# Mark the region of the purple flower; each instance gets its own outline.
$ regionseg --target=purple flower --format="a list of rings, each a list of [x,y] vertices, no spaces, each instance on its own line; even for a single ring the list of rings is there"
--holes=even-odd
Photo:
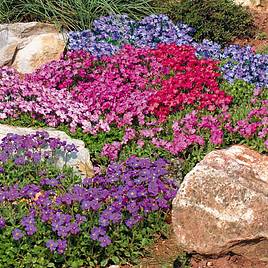
[[[6,225],[5,219],[2,217],[0,217],[0,229],[3,229]]]
[[[35,225],[31,224],[32,225],[27,225],[25,228],[25,230],[28,236],[29,235],[30,236],[37,232],[37,229]]]
[[[105,235],[100,237],[99,237],[98,241],[100,242],[101,247],[106,247],[112,243],[112,242],[109,236]]]
[[[86,217],[79,214],[76,214],[75,217],[78,224],[80,224],[84,223],[87,219]]]
[[[32,158],[34,163],[37,163],[41,161],[41,153],[37,152],[33,153],[33,154]]]
[[[16,158],[14,162],[16,165],[23,165],[27,162],[26,161],[25,157],[21,156],[20,156]]]
[[[3,164],[4,163],[8,160],[9,156],[7,153],[3,152],[1,152],[0,155],[0,160]]]
[[[107,216],[107,215],[102,214],[99,219],[99,222],[100,226],[105,227],[107,227],[110,223],[110,221],[108,217]]]
[[[40,183],[42,185],[46,185],[54,187],[58,186],[60,183],[57,179],[51,179],[45,178],[41,180]]]
[[[98,240],[100,236],[101,237],[104,236],[106,234],[106,230],[102,227],[93,227],[91,231],[91,232],[90,236],[92,240]]]
[[[126,220],[125,224],[130,228],[131,228],[143,219],[143,217],[139,215],[135,215],[131,217],[127,220]]]
[[[21,191],[22,194],[27,197],[34,198],[38,192],[39,193],[41,191],[40,187],[34,184],[28,184],[28,185],[24,187]]]
[[[57,249],[58,243],[59,242],[50,239],[50,241],[49,239],[46,243],[46,247],[52,252],[53,252]]]
[[[71,222],[68,226],[71,234],[75,235],[79,233],[80,231],[79,224],[76,222],[72,223]]]
[[[71,152],[78,152],[78,150],[74,144],[68,144],[65,146],[65,150],[70,153]]]
[[[128,191],[127,196],[130,198],[135,199],[137,197],[137,193],[136,189],[132,189]]]
[[[65,240],[58,239],[57,242],[57,251],[59,254],[63,254],[67,248],[67,241]]]
[[[13,239],[16,240],[16,241],[21,239],[24,235],[20,229],[17,228],[13,230],[12,233]]]
[[[26,227],[26,226],[35,224],[35,220],[34,216],[30,215],[31,216],[26,216],[22,218],[21,223],[22,226]]]

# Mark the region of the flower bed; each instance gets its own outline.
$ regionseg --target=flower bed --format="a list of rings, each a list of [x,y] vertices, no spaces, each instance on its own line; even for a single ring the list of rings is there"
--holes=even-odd
[[[45,267],[56,267],[55,264],[70,267],[80,267],[80,265],[87,265],[94,266],[101,263],[103,267],[112,262],[125,262],[129,260],[134,261],[139,254],[135,245],[130,249],[130,245],[134,240],[140,249],[140,242],[144,246],[150,243],[155,233],[165,229],[165,216],[170,208],[170,202],[175,197],[177,187],[174,180],[168,177],[168,162],[162,159],[155,161],[133,157],[129,158],[125,163],[110,165],[105,173],[92,178],[87,178],[82,181],[70,171],[57,169],[54,164],[58,153],[69,154],[77,150],[74,146],[49,137],[46,132],[37,132],[36,134],[24,136],[9,134],[0,145],[1,168],[0,181],[0,242],[0,261],[2,265],[24,267],[33,263]],[[142,229],[146,227],[146,233]],[[130,251],[133,256],[129,256]]]
[[[176,193],[177,185],[170,178],[170,172],[179,178],[181,163],[183,174],[187,173],[203,156],[214,149],[238,143],[246,144],[261,152],[268,152],[268,60],[267,55],[258,55],[249,47],[230,46],[223,49],[217,44],[205,40],[199,44],[192,41],[191,35],[192,29],[183,24],[175,25],[164,15],[154,15],[137,22],[125,17],[104,17],[94,22],[92,30],[82,32],[70,33],[69,51],[59,60],[48,63],[35,72],[22,77],[16,71],[6,67],[0,69],[0,119],[4,122],[26,126],[50,126],[60,128],[76,138],[82,139],[90,150],[96,170],[103,170],[93,178],[86,179],[82,182],[68,170],[60,171],[53,166],[53,158],[58,150],[67,154],[76,148],[51,139],[44,134],[29,137],[9,136],[1,145],[0,159],[2,166],[0,177],[0,201],[0,226],[3,237],[3,263],[12,266],[11,259],[26,266],[34,259],[38,264],[57,268],[56,263],[63,263],[69,267],[91,266],[135,262],[142,255],[142,251],[153,239],[154,234],[166,228],[165,219],[170,207],[170,202]],[[17,249],[6,254],[4,247]],[[32,257],[14,257],[26,255],[27,250]],[[41,161],[42,154],[46,154],[45,161]],[[20,168],[13,172],[15,163]],[[12,220],[11,214],[16,214],[16,220]],[[177,169],[172,171],[176,162]]]

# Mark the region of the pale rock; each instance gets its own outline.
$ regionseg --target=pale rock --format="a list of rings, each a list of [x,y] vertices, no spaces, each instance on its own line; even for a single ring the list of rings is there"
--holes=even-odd
[[[4,24],[0,24],[0,33],[6,30],[7,36],[14,38],[21,39],[36,35],[47,33],[57,33],[58,31],[55,27],[54,25],[46,23],[36,22],[31,22],[27,23],[20,23]]]
[[[14,42],[11,42],[7,45],[0,49],[0,66],[11,65],[14,60],[14,56],[15,56],[18,45],[18,42],[16,41],[12,41]]]
[[[239,4],[246,6],[253,7],[257,7],[263,5],[261,6],[267,5],[267,0],[235,0],[236,3]]]
[[[61,34],[55,33],[49,33],[47,34],[43,34],[32,37],[30,42],[18,51],[12,66],[16,69],[21,73],[30,73],[44,64],[50,61],[54,60],[58,60],[63,52],[65,47],[65,43],[64,38]]]
[[[249,258],[268,262],[268,156],[262,155],[244,146],[236,146],[226,149],[213,151],[206,156],[191,172],[187,174],[176,197],[173,201],[172,219],[174,231],[176,235],[178,243],[186,252],[204,255],[220,256],[231,252]]]
[[[66,164],[71,167],[75,170],[77,174],[81,175],[83,177],[92,177],[94,174],[93,167],[92,163],[90,159],[90,154],[83,141],[71,138],[65,132],[56,130],[52,128],[30,128],[16,127],[3,124],[0,124],[0,141],[9,133],[21,135],[26,135],[35,133],[37,131],[44,131],[48,132],[50,137],[57,138],[63,141],[65,141],[69,144],[74,144],[78,150],[78,152],[74,154],[72,158],[68,160]],[[57,163],[58,167],[62,167],[65,163],[64,159],[61,157]]]
[[[54,25],[37,22],[32,22],[28,23],[0,24],[0,67],[6,65],[12,66],[22,73],[29,73],[40,67],[42,65],[52,60],[57,60],[63,52],[66,46],[67,36],[66,34],[60,34]]]

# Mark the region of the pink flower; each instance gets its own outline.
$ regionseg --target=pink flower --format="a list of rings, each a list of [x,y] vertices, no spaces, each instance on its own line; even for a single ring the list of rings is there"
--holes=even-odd
[[[143,148],[143,147],[145,144],[143,140],[139,139],[137,142],[138,147]]]
[[[118,156],[122,146],[120,142],[119,142],[116,141],[111,144],[105,144],[102,150],[101,155],[104,156],[108,157],[111,161],[113,161],[117,160]]]

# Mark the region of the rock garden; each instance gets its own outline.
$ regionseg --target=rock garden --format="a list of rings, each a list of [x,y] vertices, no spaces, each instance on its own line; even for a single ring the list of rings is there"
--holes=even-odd
[[[261,26],[254,22],[254,12],[266,17],[265,2],[256,3],[255,11],[228,0],[176,1],[94,1],[47,1],[42,7],[35,0],[0,2],[0,92],[0,268],[41,267],[123,267],[227,267],[268,267],[268,78],[267,29],[268,19],[263,17]],[[20,13],[15,13],[14,8],[22,8]]]

